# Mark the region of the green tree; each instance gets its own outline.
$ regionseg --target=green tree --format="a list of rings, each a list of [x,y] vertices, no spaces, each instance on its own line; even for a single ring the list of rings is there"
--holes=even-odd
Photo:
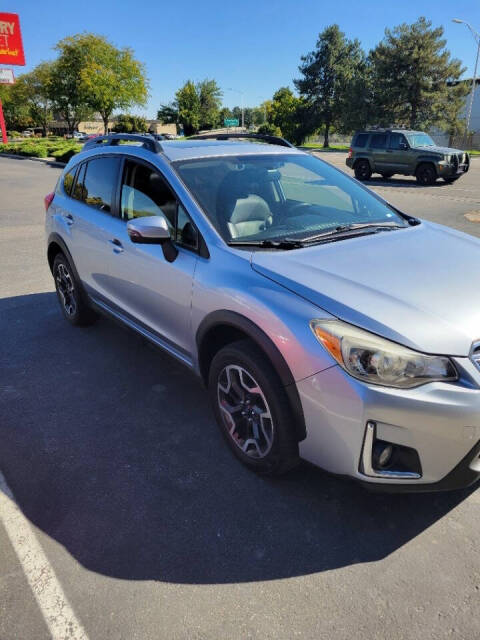
[[[157,119],[160,120],[164,124],[177,124],[179,115],[178,114],[178,104],[174,101],[168,104],[161,105],[157,113]]]
[[[215,80],[211,79],[206,79],[196,84],[196,89],[199,102],[199,129],[211,129],[218,125],[219,121],[222,93]]]
[[[113,128],[114,131],[120,133],[144,132],[148,131],[148,124],[146,119],[142,117],[128,114],[121,114],[115,117],[115,124]]]
[[[12,130],[21,131],[28,127],[30,127],[34,124],[31,115],[24,92],[24,86],[16,84],[12,85],[0,85],[0,101],[1,99],[7,129]]]
[[[300,135],[300,121],[302,117],[301,111],[302,105],[302,100],[294,95],[290,88],[286,87],[282,87],[277,90],[273,96],[271,107],[271,122],[281,130],[283,137],[290,141],[297,143],[301,142]]]
[[[459,60],[450,58],[450,52],[445,49],[446,41],[442,37],[444,32],[442,27],[432,28],[432,23],[422,16],[413,24],[402,24],[391,30],[386,28],[384,38],[371,53],[373,99],[378,107],[378,120],[383,124],[405,124],[411,128],[428,129],[433,125],[444,126],[455,121],[468,89],[463,83],[456,83],[464,71]]]
[[[230,109],[226,107],[224,107],[220,109],[218,123],[219,127],[223,127],[224,125],[224,121],[225,119],[229,119],[233,117]]]
[[[200,127],[200,101],[196,86],[190,79],[175,94],[176,102],[178,106],[178,114],[179,122],[183,124],[183,127],[185,136],[189,136],[197,132]]]
[[[49,96],[54,104],[54,108],[67,124],[68,130],[70,134],[77,129],[80,122],[92,116],[93,111],[89,103],[87,90],[81,79],[82,72],[87,63],[88,52],[77,45],[78,35],[60,40],[54,48],[59,54],[58,58],[52,64],[49,88]]]
[[[364,56],[358,40],[349,41],[336,25],[331,25],[319,34],[315,50],[301,57],[301,64],[299,68],[302,78],[294,80],[295,86],[304,100],[306,112],[309,116],[308,129],[312,132],[322,127],[324,128],[324,148],[329,146],[329,131],[342,120],[341,106],[345,103],[345,89],[356,75]]]
[[[21,94],[21,99],[27,107],[33,124],[42,128],[43,137],[47,136],[49,122],[53,119],[52,109],[53,105],[50,95],[50,87],[52,67],[52,63],[45,62],[38,65],[30,72],[22,75],[18,77],[16,85],[17,94]]]
[[[148,94],[148,84],[145,76],[144,65],[135,59],[132,50],[128,48],[118,49],[104,37],[91,34],[82,34],[73,37],[77,48],[87,53],[86,62],[81,71],[80,79],[84,86],[88,97],[87,101],[92,110],[100,114],[104,124],[104,132],[108,134],[108,123],[114,110],[130,108],[135,105],[141,106],[145,104]]]

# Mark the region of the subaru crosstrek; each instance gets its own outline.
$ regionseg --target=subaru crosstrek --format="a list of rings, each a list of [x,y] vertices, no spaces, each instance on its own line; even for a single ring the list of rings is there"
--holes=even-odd
[[[49,262],[63,315],[73,325],[91,324],[99,312],[110,315],[155,343],[199,375],[207,386],[216,419],[233,453],[248,467],[263,473],[281,473],[303,458],[328,471],[391,490],[425,490],[454,488],[472,484],[480,474],[480,304],[477,294],[480,263],[480,241],[468,235],[406,215],[360,184],[325,162],[266,135],[257,141],[216,139],[159,142],[150,136],[110,135],[91,140],[66,166],[53,193],[46,197],[46,232]]]

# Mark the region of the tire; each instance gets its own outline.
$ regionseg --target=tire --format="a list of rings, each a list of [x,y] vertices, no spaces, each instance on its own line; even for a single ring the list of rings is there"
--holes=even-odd
[[[96,321],[98,317],[88,304],[83,293],[81,286],[76,277],[73,269],[65,255],[59,252],[54,259],[52,271],[55,283],[58,300],[63,314],[66,320],[71,324],[75,326],[87,326]]]
[[[451,184],[458,180],[460,176],[457,176],[453,177],[444,177],[443,179],[445,183],[450,184]]]
[[[372,174],[372,171],[370,167],[368,160],[360,160],[356,162],[354,169],[355,176],[358,180],[365,181],[369,180]]]
[[[393,173],[382,173],[381,175],[384,180],[386,180],[390,178],[395,174]]]
[[[294,434],[292,412],[284,388],[273,367],[264,354],[250,340],[242,340],[226,346],[219,351],[212,360],[209,373],[208,388],[210,399],[217,422],[228,444],[235,455],[244,465],[257,472],[276,476],[291,469],[299,462],[298,444]],[[251,392],[256,388],[260,392]]]
[[[424,186],[430,186],[434,184],[437,179],[437,175],[435,170],[432,164],[428,163],[420,164],[416,171],[416,179],[418,183]]]

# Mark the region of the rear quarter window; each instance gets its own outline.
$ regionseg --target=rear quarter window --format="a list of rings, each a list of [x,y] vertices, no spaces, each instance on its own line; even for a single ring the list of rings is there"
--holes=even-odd
[[[355,138],[354,139],[353,146],[355,147],[362,148],[366,148],[369,135],[370,134],[357,134]]]
[[[69,196],[71,195],[74,180],[78,165],[76,165],[62,176],[57,185],[56,193],[61,194],[63,193]]]

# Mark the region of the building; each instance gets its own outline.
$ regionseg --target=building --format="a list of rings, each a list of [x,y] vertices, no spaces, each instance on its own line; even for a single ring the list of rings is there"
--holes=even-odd
[[[78,131],[91,135],[104,133],[104,127],[103,120],[99,117],[94,117],[92,120],[80,122],[78,126]],[[177,128],[175,124],[164,124],[159,120],[147,120],[148,130],[151,133],[159,133],[157,134],[167,133],[175,135],[177,134]],[[54,120],[49,125],[49,131],[56,135],[64,135],[68,133],[68,127],[66,122],[62,120]],[[112,118],[108,125],[109,131],[113,129],[115,125],[115,118]]]

